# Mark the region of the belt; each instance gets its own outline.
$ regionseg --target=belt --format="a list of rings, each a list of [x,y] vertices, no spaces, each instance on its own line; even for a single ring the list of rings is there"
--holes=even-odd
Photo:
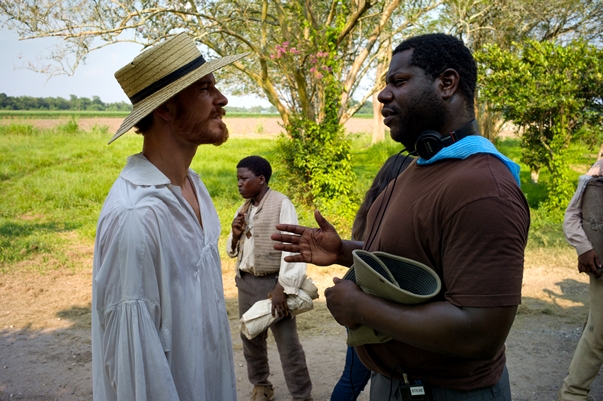
[[[265,279],[278,278],[278,272],[270,273],[266,273],[254,274],[241,270],[239,270],[240,275],[243,276],[252,276],[250,277]]]

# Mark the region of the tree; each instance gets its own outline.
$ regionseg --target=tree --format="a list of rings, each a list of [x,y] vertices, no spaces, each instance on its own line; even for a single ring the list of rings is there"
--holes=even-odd
[[[391,39],[413,30],[442,0],[355,0],[343,2],[335,0],[311,0],[284,2],[276,0],[243,1],[239,0],[145,0],[141,1],[81,0],[17,0],[9,2],[0,2],[0,10],[9,17],[7,24],[25,38],[51,36],[63,38],[62,47],[54,53],[54,66],[41,66],[49,73],[72,72],[89,52],[99,47],[126,40],[139,42],[148,46],[183,29],[217,55],[251,52],[250,56],[233,65],[241,74],[221,74],[222,82],[241,92],[264,95],[278,110],[290,140],[296,143],[281,147],[281,151],[311,150],[295,155],[285,155],[292,181],[309,202],[346,198],[351,194],[346,183],[353,175],[349,162],[349,148],[342,134],[342,126],[379,87],[380,81],[374,81],[360,102],[352,106],[350,100],[373,70],[379,58],[391,51]],[[125,40],[123,32],[131,32]]]
[[[502,49],[513,49],[513,43],[520,43],[529,39],[540,42],[551,41],[562,44],[572,40],[600,41],[603,33],[603,3],[599,0],[446,0],[443,6],[438,26],[463,39],[467,46],[475,52],[488,44],[496,44]],[[491,139],[495,138],[505,122],[500,113],[492,110],[492,106],[477,93],[476,100],[476,115],[484,136]]]
[[[480,93],[486,99],[509,120],[514,121],[523,131],[522,141],[523,149],[522,160],[532,169],[538,171],[543,167],[547,168],[551,175],[549,186],[549,197],[545,206],[551,210],[563,210],[574,192],[568,177],[567,148],[572,140],[583,139],[590,143],[601,143],[603,126],[603,51],[582,41],[573,41],[564,46],[552,43],[529,40],[522,44],[514,44],[512,50],[505,50],[497,45],[485,46],[483,51],[476,54],[481,74]]]

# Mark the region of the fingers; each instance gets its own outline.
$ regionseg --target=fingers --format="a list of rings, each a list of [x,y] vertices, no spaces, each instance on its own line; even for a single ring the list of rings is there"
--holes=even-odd
[[[326,230],[335,230],[333,226],[323,217],[319,210],[314,210],[314,215],[315,219],[319,226],[323,231]]]
[[[300,240],[300,236],[287,234],[276,233],[271,235],[271,240],[283,243],[295,244],[299,244]]]
[[[298,253],[298,254],[291,255],[287,256],[284,257],[284,260],[289,263],[306,262],[307,262],[303,256],[303,255]],[[298,252],[296,251],[289,251],[292,252]],[[277,249],[275,245],[275,249],[279,250]]]
[[[276,226],[277,230],[284,232],[287,232],[300,235],[305,231],[306,227],[297,225],[289,224],[277,224]]]

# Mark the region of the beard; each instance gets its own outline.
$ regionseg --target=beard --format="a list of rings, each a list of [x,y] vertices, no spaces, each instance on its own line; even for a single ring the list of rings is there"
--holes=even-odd
[[[204,119],[200,117],[195,113],[190,111],[179,102],[177,102],[177,106],[176,121],[174,122],[175,128],[180,136],[186,141],[197,145],[210,144],[218,146],[226,142],[229,137],[229,132],[227,127],[221,119],[225,114],[224,108],[218,107],[211,111],[209,116]]]
[[[401,111],[399,107],[391,107],[394,105],[387,105],[396,113],[398,117],[396,126],[390,127],[390,134],[393,140],[401,143],[408,151],[414,151],[416,142],[422,132],[429,130],[440,132],[449,118],[449,112],[442,100],[437,95],[434,88],[430,86],[426,86],[419,94],[408,99],[407,104],[406,111]]]

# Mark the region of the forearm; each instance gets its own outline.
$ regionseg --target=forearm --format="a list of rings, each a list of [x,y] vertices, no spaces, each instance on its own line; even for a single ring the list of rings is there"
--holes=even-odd
[[[429,303],[421,305],[402,305],[363,293],[357,293],[358,298],[350,304],[355,314],[355,319],[358,323],[371,327],[380,332],[398,340],[416,347],[440,354],[461,356],[469,358],[488,359],[494,357],[503,346],[515,316],[516,307],[490,308],[459,308],[445,301]]]
[[[353,261],[352,252],[357,249],[362,249],[364,244],[363,242],[359,241],[346,240],[342,240],[342,246],[337,256],[336,263],[348,267],[352,267]]]
[[[226,251],[228,256],[232,258],[238,256],[238,244],[240,237],[241,236],[235,237],[232,231],[231,231],[227,239],[226,244]]]

